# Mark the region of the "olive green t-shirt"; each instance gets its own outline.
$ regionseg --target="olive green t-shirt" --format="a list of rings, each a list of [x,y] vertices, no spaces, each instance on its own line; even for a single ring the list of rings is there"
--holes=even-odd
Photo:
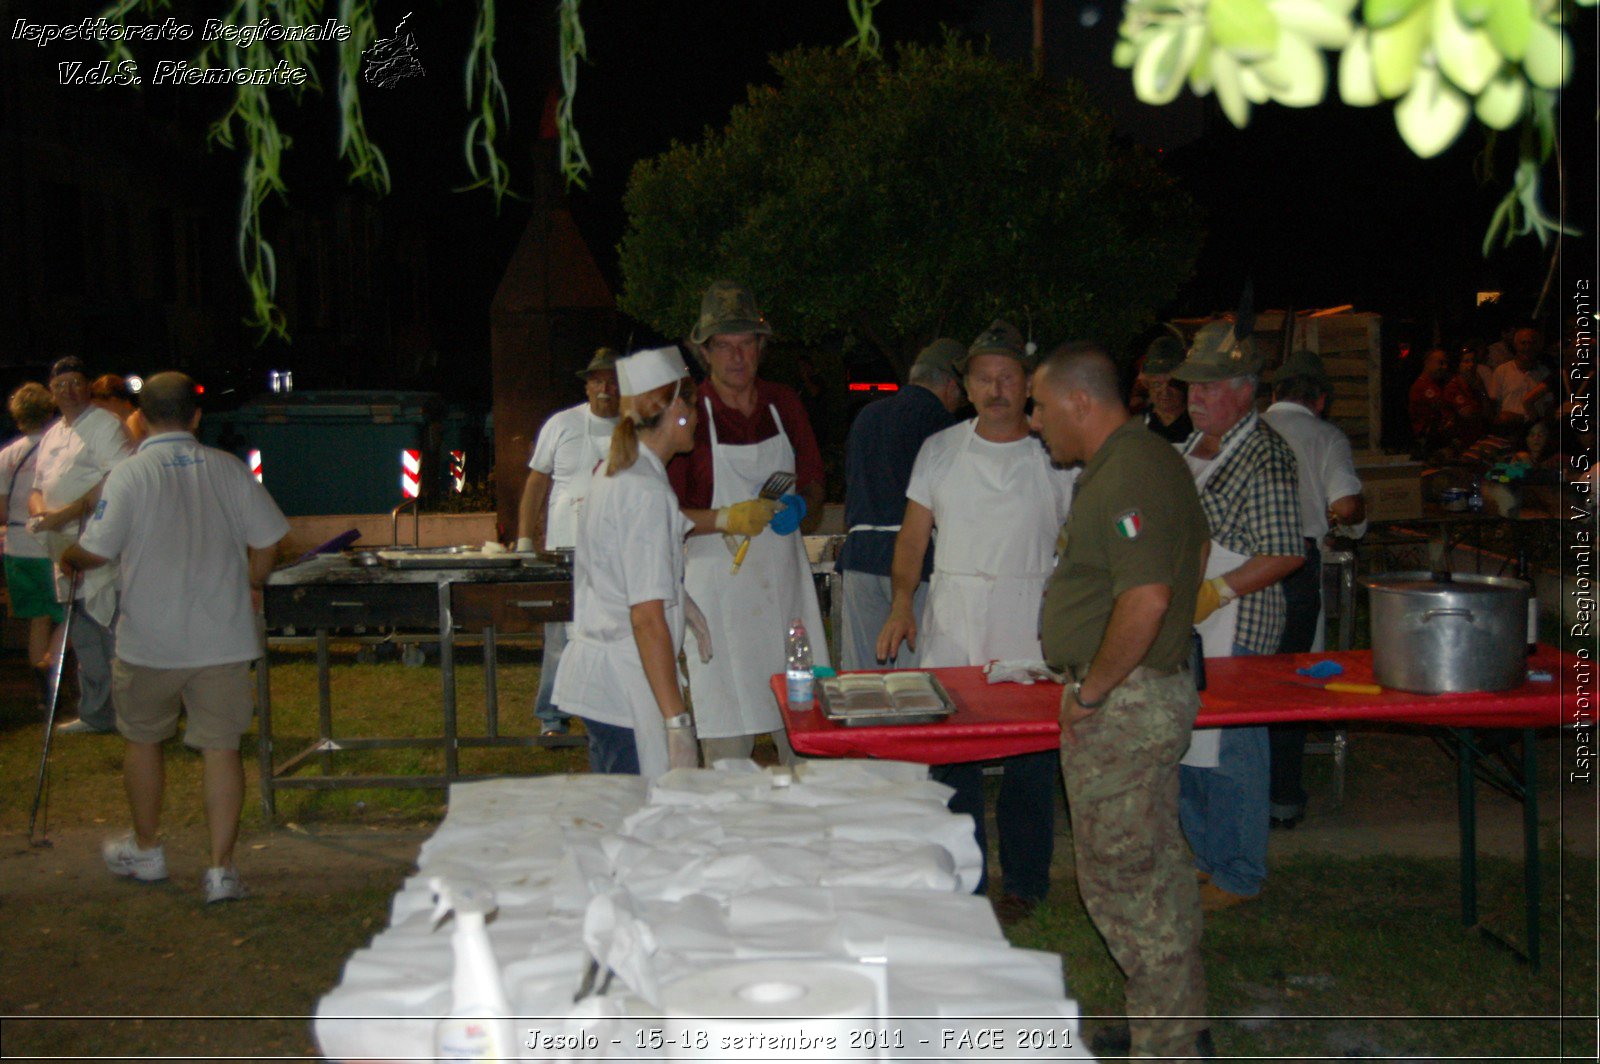
[[[1172,587],[1172,599],[1156,639],[1141,665],[1168,670],[1188,662],[1197,590],[1201,581],[1200,554],[1210,534],[1189,467],[1173,445],[1145,427],[1141,419],[1131,419],[1112,433],[1081,471],[1054,571],[1046,587],[1041,614],[1042,645],[1046,660],[1056,668],[1087,666],[1099,647],[1117,596],[1134,587],[1157,583]]]

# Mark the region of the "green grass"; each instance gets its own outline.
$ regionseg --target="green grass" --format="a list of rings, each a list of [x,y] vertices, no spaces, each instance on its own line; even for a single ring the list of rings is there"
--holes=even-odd
[[[1203,946],[1216,1046],[1221,1055],[1299,1059],[1352,1056],[1497,1059],[1504,1057],[1595,1057],[1595,870],[1590,862],[1567,862],[1563,880],[1556,881],[1556,854],[1547,856],[1542,972],[1537,973],[1459,924],[1457,865],[1449,859],[1303,857],[1273,864],[1268,889],[1256,902],[1207,917]],[[1121,977],[1068,882],[1057,884],[1051,901],[1011,934],[1014,944],[1063,954],[1070,988],[1085,1016],[1114,1017],[1121,1008]],[[1485,858],[1480,861],[1480,921],[1518,938],[1522,924],[1519,865]]]

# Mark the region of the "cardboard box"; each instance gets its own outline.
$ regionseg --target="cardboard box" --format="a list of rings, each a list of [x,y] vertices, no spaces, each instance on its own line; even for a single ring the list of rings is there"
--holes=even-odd
[[[1362,482],[1368,520],[1372,522],[1417,519],[1423,515],[1421,475],[1426,466],[1405,456],[1391,456],[1370,452],[1357,452],[1354,456],[1356,471]]]

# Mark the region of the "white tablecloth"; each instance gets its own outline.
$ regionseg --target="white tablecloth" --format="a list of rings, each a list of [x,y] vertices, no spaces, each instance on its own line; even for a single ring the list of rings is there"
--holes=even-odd
[[[314,1027],[320,1049],[331,1059],[397,1059],[430,1055],[436,1020],[451,1010],[451,924],[433,927],[430,880],[436,876],[487,883],[499,902],[488,929],[520,1041],[536,1031],[545,1048],[522,1049],[526,1060],[717,1056],[671,1046],[673,1028],[656,1008],[676,981],[732,963],[780,961],[795,971],[837,968],[870,976],[879,988],[874,1020],[850,1023],[863,1029],[858,1044],[819,1054],[754,1052],[745,1059],[1037,1058],[1080,1058],[1076,1004],[1066,996],[1059,955],[1011,948],[986,899],[970,894],[980,871],[970,818],[947,811],[948,788],[927,779],[926,767],[892,761],[803,762],[793,773],[742,762],[668,773],[650,788],[637,776],[576,775],[454,784],[447,816],[419,853],[418,870],[394,897],[389,926],[349,959],[339,984],[319,1001]],[[592,957],[609,940],[617,975],[601,993],[573,1002]],[[737,1021],[723,1021],[715,1032],[737,1031]],[[625,923],[612,940],[605,930]]]

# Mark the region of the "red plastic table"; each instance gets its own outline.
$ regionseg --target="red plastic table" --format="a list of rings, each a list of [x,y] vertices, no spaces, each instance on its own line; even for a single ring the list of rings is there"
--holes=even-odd
[[[1500,780],[1523,800],[1527,927],[1526,958],[1536,970],[1539,962],[1538,925],[1539,859],[1533,729],[1579,722],[1581,698],[1595,696],[1594,665],[1542,645],[1530,660],[1530,668],[1552,672],[1552,681],[1531,681],[1505,692],[1435,695],[1386,690],[1376,695],[1352,695],[1287,684],[1278,681],[1310,682],[1294,670],[1315,661],[1335,660],[1345,667],[1340,681],[1372,682],[1371,651],[1206,659],[1207,685],[1197,723],[1200,727],[1304,721],[1321,722],[1362,720],[1446,728],[1459,747],[1458,786],[1463,924],[1477,925],[1475,781],[1481,749],[1475,729],[1520,729],[1524,753],[1520,780],[1504,772]],[[845,728],[814,710],[792,713],[786,703],[784,676],[774,675],[771,684],[795,751],[805,756],[872,757],[938,764],[984,760],[1056,748],[1059,744],[1058,707],[1061,687],[1055,683],[989,685],[979,667],[932,669],[949,692],[957,712],[939,724]]]

